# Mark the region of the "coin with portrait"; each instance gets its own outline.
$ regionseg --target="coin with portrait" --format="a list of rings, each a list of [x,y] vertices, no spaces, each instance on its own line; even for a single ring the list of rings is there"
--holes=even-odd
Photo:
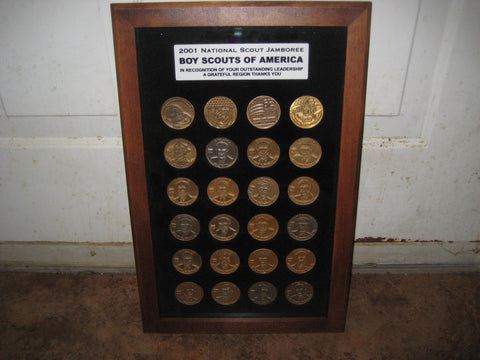
[[[323,117],[324,113],[324,109],[322,103],[315,96],[302,96],[298,98],[291,104],[289,113],[292,121],[295,125],[299,127],[304,129],[308,129],[313,127],[319,124]]]
[[[193,122],[195,113],[193,105],[186,99],[181,97],[173,97],[166,100],[163,104],[161,109],[161,113],[162,119],[167,126],[173,129],[181,130],[186,128]]]
[[[189,241],[195,239],[198,235],[200,231],[200,223],[195,217],[188,214],[178,214],[171,220],[169,226],[171,234],[177,239],[183,241]]]
[[[260,305],[267,305],[271,303],[276,299],[277,295],[277,289],[274,285],[269,282],[261,281],[254,284],[249,288],[248,292],[248,296],[251,301],[255,304]]]
[[[310,168],[316,165],[320,160],[322,154],[322,150],[320,145],[315,139],[307,137],[297,139],[297,140],[292,143],[289,149],[289,157],[294,165],[300,168]]]
[[[248,145],[247,152],[247,156],[250,162],[255,166],[259,168],[268,168],[274,165],[278,160],[280,156],[280,148],[276,142],[273,139],[265,137],[261,137],[254,140]]]
[[[319,185],[312,177],[303,176],[295,179],[289,184],[288,189],[288,195],[291,201],[298,205],[310,205],[318,198],[320,191]]]
[[[197,284],[193,282],[181,282],[175,289],[175,296],[177,300],[181,303],[185,305],[189,305],[189,306],[198,304],[203,299],[204,293],[202,288]]]
[[[191,249],[181,249],[176,252],[172,257],[172,263],[175,269],[179,272],[183,274],[188,275],[193,274],[200,270],[202,264],[202,260],[199,254],[195,251]]]
[[[199,192],[198,186],[191,180],[183,177],[179,177],[172,180],[167,186],[167,194],[170,200],[175,204],[181,206],[187,206],[193,204],[196,200],[198,198]]]
[[[213,270],[220,274],[230,274],[234,272],[238,269],[240,263],[240,259],[236,252],[229,249],[219,249],[212,254],[210,258],[210,264]]]
[[[218,283],[212,288],[211,293],[212,298],[219,304],[224,305],[230,305],[235,304],[239,300],[240,296],[240,290],[238,286],[231,282],[225,281]]]
[[[227,206],[233,204],[237,199],[239,194],[239,190],[238,186],[235,181],[229,178],[225,177],[218,177],[210,182],[207,187],[207,194],[210,200],[215,204],[221,206]]]
[[[229,241],[233,239],[237,236],[240,227],[238,222],[233,216],[226,214],[219,214],[212,218],[209,223],[209,231],[212,236],[217,240],[222,241]]]
[[[269,214],[258,214],[250,219],[247,225],[247,229],[249,234],[255,239],[259,241],[267,241],[273,239],[277,235],[279,228],[278,222],[275,217]]]
[[[305,241],[309,240],[314,237],[318,229],[318,225],[316,219],[312,216],[308,214],[297,214],[290,219],[287,224],[287,231],[290,236],[294,239],[298,241]]]
[[[286,260],[286,264],[289,270],[297,274],[303,274],[309,272],[315,266],[316,260],[314,253],[310,250],[305,248],[299,248],[292,251],[287,255]]]
[[[269,249],[262,248],[254,251],[249,255],[248,262],[250,269],[256,273],[261,274],[267,274],[275,270],[278,264],[278,259],[277,255],[273,251]]]
[[[168,164],[175,168],[180,169],[184,169],[189,167],[195,162],[197,153],[194,145],[189,140],[181,138],[176,138],[169,141],[166,145],[164,149],[164,156]]]
[[[225,129],[233,125],[236,120],[237,116],[237,108],[234,102],[230,98],[223,96],[216,96],[207,102],[204,108],[204,114],[205,118],[209,125],[215,128],[220,129]]]
[[[280,118],[281,112],[280,107],[277,101],[273,98],[269,96],[262,95],[257,97],[256,97],[250,101],[247,107],[247,117],[250,123],[257,128],[262,129],[268,129],[272,127],[277,123]]]
[[[209,163],[213,166],[217,168],[228,168],[232,166],[236,161],[238,157],[238,148],[236,144],[231,140],[227,138],[221,137],[214,139],[207,144],[205,151],[206,157]]]
[[[249,198],[255,205],[264,207],[269,206],[276,202],[279,196],[279,187],[276,181],[272,178],[263,176],[264,177],[259,177],[251,181],[248,187],[247,193]]]
[[[309,283],[305,281],[297,281],[288,285],[285,290],[285,296],[288,301],[293,304],[298,305],[303,305],[307,303],[312,300],[314,292],[313,286]]]

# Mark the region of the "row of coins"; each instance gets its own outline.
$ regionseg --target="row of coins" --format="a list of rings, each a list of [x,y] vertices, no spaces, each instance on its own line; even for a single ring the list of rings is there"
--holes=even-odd
[[[252,284],[248,290],[248,297],[252,303],[259,305],[268,305],[272,303],[276,300],[278,291],[276,287],[269,282],[263,281]],[[314,289],[310,283],[303,281],[297,281],[288,285],[284,290],[285,297],[289,302],[295,305],[303,305],[311,301],[313,297]],[[241,293],[239,288],[235,283],[224,281],[213,286],[211,290],[211,296],[218,304],[225,305],[231,305],[236,303],[240,298]],[[184,305],[195,305],[201,302],[204,296],[204,291],[199,285],[193,282],[181,282],[175,289],[175,295],[177,300]]]
[[[207,144],[205,151],[206,158],[211,165],[220,169],[232,167],[238,159],[238,147],[232,140],[222,137],[214,139]],[[278,160],[280,156],[280,147],[272,138],[262,137],[254,140],[248,145],[247,152],[247,156],[251,164],[259,168],[268,168],[274,165]],[[307,137],[296,139],[289,148],[289,158],[294,165],[300,168],[310,168],[316,165],[320,160],[322,153],[321,145],[314,139]],[[190,167],[196,161],[197,153],[195,145],[188,140],[183,138],[176,138],[169,141],[164,148],[164,156],[168,164],[173,167],[179,169],[184,169]]]
[[[234,273],[240,267],[240,259],[237,253],[233,250],[224,248],[213,252],[210,258],[210,265],[213,270],[219,274],[226,275]],[[269,249],[262,248],[253,251],[248,258],[248,264],[251,270],[258,274],[267,274],[272,272],[278,267],[278,258],[275,252]],[[285,260],[287,268],[294,273],[299,274],[303,274],[307,273],[313,269],[317,259],[311,250],[304,248],[297,248],[289,253]],[[194,274],[199,271],[202,266],[202,258],[195,250],[189,249],[180,249],[172,257],[172,266],[180,273],[186,275]]]
[[[279,196],[280,191],[278,183],[270,177],[262,176],[251,181],[248,187],[247,193],[251,202],[258,206],[263,207],[269,206],[275,203]],[[239,193],[239,188],[237,184],[233,179],[226,177],[219,177],[212,180],[207,187],[207,195],[211,202],[219,206],[227,206],[232,204],[238,199]],[[302,176],[293,180],[288,187],[288,196],[293,203],[304,206],[312,204],[318,197],[320,193],[320,187],[316,180],[310,177]],[[184,177],[180,177],[172,180],[167,186],[167,194],[170,200],[175,204],[181,206],[188,206],[194,203],[198,197],[199,193],[199,187],[191,180]]]
[[[271,240],[278,234],[279,228],[279,224],[276,218],[269,214],[262,213],[254,216],[249,221],[247,225],[248,232],[253,239],[260,241],[267,241]],[[312,239],[318,231],[318,225],[316,220],[312,215],[302,213],[294,216],[287,222],[287,231],[291,238],[298,241],[306,241]],[[190,241],[196,239],[200,232],[200,223],[194,216],[187,214],[178,214],[172,218],[169,225],[170,233],[177,239],[181,241]],[[208,225],[209,232],[214,239],[221,241],[229,241],[233,239],[238,235],[240,227],[239,222],[232,216],[228,214],[218,214],[211,219]]]
[[[274,126],[279,121],[281,113],[280,107],[277,101],[273,97],[262,95],[251,100],[248,105],[246,114],[250,123],[257,128],[262,129],[268,129]],[[324,111],[322,103],[316,98],[312,96],[301,96],[292,103],[289,110],[290,119],[297,127],[304,128],[311,128],[319,124],[323,117]],[[187,99],[180,97],[173,97],[166,100],[163,104],[161,110],[161,115],[165,124],[171,128],[179,130],[184,129],[191,125],[195,117],[195,112],[194,107]],[[235,123],[237,116],[237,108],[234,102],[227,97],[222,96],[218,96],[209,100],[204,107],[204,116],[209,125],[218,129],[225,129],[231,126]]]

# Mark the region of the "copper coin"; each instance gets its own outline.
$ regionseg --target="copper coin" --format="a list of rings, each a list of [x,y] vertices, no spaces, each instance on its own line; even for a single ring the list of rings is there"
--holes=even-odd
[[[285,290],[285,296],[287,300],[293,304],[298,305],[303,305],[309,302],[313,297],[314,290],[311,284],[307,282],[303,281],[297,281],[288,285]]]
[[[205,152],[208,162],[212,165],[217,168],[228,168],[232,166],[236,161],[238,157],[238,148],[236,144],[230,139],[221,137],[222,138],[216,138],[211,141],[207,144]]]
[[[194,145],[188,140],[181,138],[175,138],[167,143],[164,149],[164,156],[168,164],[175,168],[180,169],[184,169],[189,167],[195,162],[197,153]]]
[[[315,266],[316,260],[314,253],[311,250],[303,248],[299,248],[292,251],[286,258],[286,264],[289,269],[293,272],[299,274],[303,274],[309,272]]]
[[[308,205],[313,203],[319,196],[320,190],[318,183],[311,177],[303,176],[304,177],[299,177],[292,181],[288,187],[288,195],[291,201],[298,205]]]
[[[280,154],[280,149],[277,143],[273,140],[265,137],[261,137],[254,140],[248,145],[247,152],[247,156],[250,162],[255,166],[259,168],[267,168],[272,166],[278,161]]]
[[[235,104],[232,100],[227,97],[222,96],[218,96],[209,100],[206,104],[204,108],[204,115],[207,122],[213,127],[219,129],[225,129],[231,126],[236,121],[237,115],[237,109]]]
[[[278,199],[279,195],[279,187],[276,181],[269,177],[258,177],[250,182],[247,192],[249,198],[255,205],[264,207],[272,205]]]
[[[255,239],[259,241],[267,241],[273,239],[277,234],[279,229],[279,225],[277,219],[271,215],[267,214],[259,214],[250,219],[247,225],[247,229],[249,234]]]
[[[323,117],[324,113],[323,105],[316,97],[312,96],[301,96],[292,103],[290,107],[290,117],[293,123],[297,126],[301,128],[306,129],[311,128],[319,124]]]
[[[182,177],[173,179],[168,185],[167,188],[167,194],[170,200],[175,204],[181,206],[187,206],[193,204],[196,200],[198,198],[199,190],[196,184],[192,180]]]
[[[317,141],[313,139],[308,137],[304,137],[296,140],[292,144],[289,149],[289,157],[292,163],[296,166],[300,168],[310,168],[314,166],[318,163],[320,159],[322,154],[322,150],[320,145]]]
[[[163,120],[165,124],[171,128],[176,129],[185,129],[193,122],[195,113],[193,105],[186,99],[179,97],[172,97],[164,102],[161,109],[161,115]]]
[[[232,179],[225,177],[219,177],[209,182],[207,189],[207,194],[210,200],[215,204],[221,206],[226,206],[230,205],[235,202],[238,197],[239,193],[239,189],[237,184]]]
[[[267,305],[273,302],[277,296],[277,290],[275,286],[269,282],[261,281],[254,284],[249,288],[248,292],[248,296],[250,300],[254,303],[258,305]]]
[[[229,249],[219,249],[212,254],[210,258],[210,264],[213,270],[220,274],[230,274],[234,272],[238,269],[240,263],[240,259],[236,252]]]
[[[212,298],[218,303],[222,305],[231,305],[235,303],[239,300],[240,296],[240,290],[237,285],[231,282],[224,281],[217,284],[212,288],[211,293]]]
[[[204,293],[202,288],[197,284],[193,282],[181,282],[175,289],[175,296],[177,300],[181,303],[185,305],[195,305],[199,303],[203,299]]]
[[[254,251],[249,255],[248,262],[250,269],[259,274],[267,274],[275,270],[278,264],[278,258],[276,254],[271,250],[262,248],[263,249],[258,249]]]
[[[226,214],[219,214],[210,220],[209,225],[209,229],[210,233],[216,240],[223,241],[229,241],[236,237],[239,231],[239,224],[237,220],[233,216]]]
[[[198,235],[200,231],[200,224],[196,218],[188,214],[177,214],[171,221],[169,226],[171,234],[177,239],[183,241],[189,241],[195,239]]]
[[[255,98],[251,100],[247,107],[247,117],[250,123],[257,128],[262,129],[268,129],[272,127],[277,123],[280,118],[281,111],[279,105],[276,100],[269,96],[262,95]]]
[[[318,225],[316,219],[312,216],[308,214],[298,214],[290,219],[288,222],[287,227],[288,234],[294,239],[298,241],[305,241],[309,240],[314,237],[318,229]]]
[[[200,269],[202,264],[202,260],[199,254],[195,251],[191,249],[181,249],[174,254],[172,258],[172,263],[175,269],[179,272],[186,275],[194,274]]]

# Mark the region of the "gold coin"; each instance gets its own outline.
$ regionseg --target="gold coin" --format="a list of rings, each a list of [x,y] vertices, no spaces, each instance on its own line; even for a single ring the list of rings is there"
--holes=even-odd
[[[254,251],[249,255],[248,262],[250,269],[259,274],[267,274],[275,270],[278,264],[278,259],[276,254],[272,250],[261,248],[263,249],[258,249]]]
[[[240,290],[237,285],[231,282],[224,281],[217,284],[212,288],[211,293],[213,299],[218,303],[222,305],[231,305],[235,303],[239,300],[240,296]]]
[[[196,251],[189,249],[181,249],[174,254],[172,258],[172,263],[175,269],[179,272],[186,275],[194,274],[200,269],[202,264],[202,260],[200,256]]]
[[[323,105],[316,97],[312,96],[301,96],[292,103],[290,107],[290,117],[293,123],[297,126],[301,128],[306,129],[311,128],[319,124],[322,119],[324,112]]]
[[[287,286],[285,290],[285,296],[290,303],[297,305],[303,305],[309,302],[313,297],[314,290],[311,284],[307,282],[303,281],[296,281]]]
[[[177,300],[181,303],[185,305],[195,305],[199,303],[203,299],[204,293],[202,288],[197,284],[193,282],[181,282],[175,289],[175,296]]]
[[[198,235],[200,231],[200,224],[196,218],[190,215],[186,214],[178,214],[171,220],[169,228],[170,228],[170,231],[175,238],[182,241],[189,241],[195,239]]]
[[[238,197],[239,193],[239,189],[237,184],[232,179],[225,177],[219,177],[209,182],[207,189],[207,194],[210,200],[215,204],[221,206],[226,206],[230,205],[235,202]]]
[[[304,176],[303,177],[299,177],[292,181],[288,187],[288,195],[291,201],[298,205],[307,205],[311,204],[318,198],[320,191],[319,185],[313,178]]]
[[[273,140],[265,137],[261,137],[254,140],[250,143],[247,149],[247,156],[250,162],[255,166],[259,168],[267,168],[272,166],[278,161],[280,154],[280,149],[277,143]]]
[[[296,140],[292,144],[289,149],[289,155],[291,162],[295,165],[300,168],[310,168],[317,164],[320,159],[322,154],[322,150],[320,145],[317,141],[313,139],[308,137],[304,137]]]
[[[310,250],[303,248],[299,248],[292,251],[286,258],[286,264],[289,269],[293,272],[299,274],[303,274],[308,272],[314,268],[316,260],[314,253]]]
[[[247,225],[248,233],[255,239],[259,241],[267,241],[273,239],[277,234],[279,229],[279,225],[277,219],[271,215],[267,214],[259,214],[250,219]]]
[[[230,274],[234,272],[238,269],[240,263],[240,259],[236,252],[229,249],[219,249],[212,254],[210,258],[210,264],[213,270],[220,274]]]
[[[255,205],[264,207],[272,205],[278,199],[279,195],[279,187],[276,181],[269,177],[258,177],[250,182],[247,192],[249,198]]]
[[[229,241],[236,237],[239,231],[239,224],[237,220],[233,216],[226,214],[220,214],[213,217],[209,223],[209,229],[210,233],[216,240],[223,241]]]
[[[195,162],[197,153],[194,145],[189,141],[185,139],[181,138],[177,138],[172,140],[167,143],[164,149],[164,154],[165,158],[169,165],[175,168],[180,169],[184,169],[189,167]]]
[[[219,129],[225,129],[231,126],[236,121],[237,115],[237,109],[235,104],[232,100],[227,97],[222,96],[218,96],[209,100],[206,104],[204,108],[204,115],[207,122],[213,127]]]
[[[193,121],[195,112],[193,106],[188,100],[181,97],[172,97],[164,102],[161,109],[161,115],[163,120],[165,124],[171,128],[176,129],[184,129],[188,127]]]
[[[279,105],[276,100],[269,96],[262,95],[255,98],[251,100],[247,107],[247,117],[250,123],[257,128],[262,129],[268,129],[272,127],[277,123],[280,118],[281,111]]]
[[[298,214],[290,219],[288,222],[287,227],[288,234],[294,239],[298,241],[305,241],[309,240],[314,237],[318,229],[318,225],[316,219],[312,216],[308,214]]]
[[[238,148],[236,144],[230,139],[221,137],[222,138],[216,138],[211,141],[207,144],[205,152],[208,162],[212,165],[217,168],[228,168],[232,166],[236,161],[238,157]]]
[[[273,302],[277,296],[277,291],[276,287],[272,284],[265,281],[261,281],[254,284],[249,288],[248,292],[248,296],[252,302],[258,305],[267,305]]]
[[[173,179],[168,185],[167,188],[167,194],[170,200],[175,204],[181,206],[187,206],[193,204],[196,200],[198,198],[199,190],[196,184],[192,180],[182,177]]]

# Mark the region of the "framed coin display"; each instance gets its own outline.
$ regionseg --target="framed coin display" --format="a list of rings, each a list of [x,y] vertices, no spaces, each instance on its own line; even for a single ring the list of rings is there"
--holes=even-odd
[[[351,270],[363,125],[371,5],[365,2],[294,2],[204,2],[112,4],[112,13],[120,108],[132,231],[144,330],[150,332],[292,332],[344,331]]]

